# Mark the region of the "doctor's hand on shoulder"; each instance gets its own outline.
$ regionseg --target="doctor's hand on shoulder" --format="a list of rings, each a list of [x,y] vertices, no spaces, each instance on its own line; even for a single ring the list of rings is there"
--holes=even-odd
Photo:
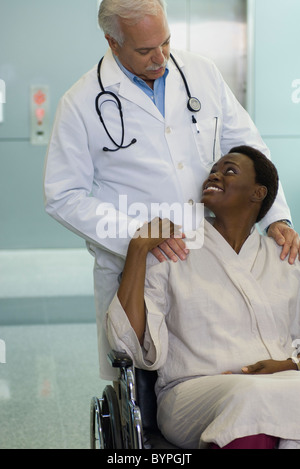
[[[282,246],[281,259],[285,260],[288,255],[289,257],[289,263],[293,265],[298,255],[300,261],[300,239],[298,233],[293,229],[284,221],[279,221],[270,225],[268,232],[268,236],[273,238],[279,246]]]
[[[185,236],[183,233],[181,237],[174,237],[167,239],[162,243],[156,247],[151,251],[154,256],[160,261],[158,262],[164,262],[168,259],[172,260],[173,262],[177,262],[179,258],[182,261],[186,260],[187,256],[189,252],[183,240]]]
[[[148,245],[148,252],[151,252],[161,263],[169,259],[175,262],[186,259],[189,252],[183,240],[185,236],[180,230],[179,226],[173,224],[170,220],[166,219],[155,218],[150,222],[143,225],[136,233],[134,237],[144,240],[144,243]]]

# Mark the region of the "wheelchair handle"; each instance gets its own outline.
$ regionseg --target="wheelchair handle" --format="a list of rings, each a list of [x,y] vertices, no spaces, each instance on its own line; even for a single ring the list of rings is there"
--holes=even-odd
[[[107,355],[108,360],[113,368],[128,368],[132,366],[133,362],[130,356],[125,352],[120,352],[113,350]]]

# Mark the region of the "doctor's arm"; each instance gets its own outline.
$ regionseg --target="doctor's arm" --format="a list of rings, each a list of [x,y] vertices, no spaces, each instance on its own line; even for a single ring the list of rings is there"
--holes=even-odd
[[[101,198],[101,191],[93,190],[95,170],[94,156],[91,150],[91,145],[85,122],[73,101],[67,95],[61,99],[56,115],[52,134],[47,153],[44,175],[44,187],[45,209],[48,214],[61,224],[90,243],[125,259],[129,241],[128,236],[129,225],[133,232],[141,225],[123,213],[117,211],[114,206]],[[116,220],[120,220],[118,226]],[[118,227],[119,233],[115,233]]]

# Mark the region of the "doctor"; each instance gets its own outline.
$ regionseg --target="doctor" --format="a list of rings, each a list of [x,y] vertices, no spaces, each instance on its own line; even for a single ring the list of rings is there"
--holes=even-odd
[[[203,58],[184,52],[174,52],[174,60],[170,58],[170,32],[167,20],[164,0],[102,0],[99,12],[99,23],[110,46],[102,62],[80,79],[62,98],[58,108],[46,161],[44,186],[47,212],[65,226],[85,239],[89,250],[95,258],[94,275],[101,375],[103,379],[113,379],[112,372],[106,364],[107,342],[102,324],[105,313],[118,287],[118,278],[123,269],[130,237],[142,223],[160,215],[169,217],[168,213],[154,212],[159,207],[189,207],[192,219],[196,220],[197,204],[202,184],[214,163],[233,146],[247,143],[268,155],[269,152],[248,115],[236,100],[213,63]],[[276,202],[261,224],[262,231],[269,227],[268,234],[283,246],[282,259],[288,255],[292,264],[299,251],[299,236],[287,224],[291,216],[281,187]],[[152,253],[162,262],[167,256],[175,261],[186,259],[188,252],[183,240],[168,240]],[[186,228],[176,216],[174,221]]]

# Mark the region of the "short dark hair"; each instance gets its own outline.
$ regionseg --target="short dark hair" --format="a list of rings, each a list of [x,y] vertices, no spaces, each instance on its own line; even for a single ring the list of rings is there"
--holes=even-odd
[[[277,170],[273,163],[260,151],[250,146],[243,145],[241,146],[235,147],[230,150],[229,153],[239,153],[244,155],[250,158],[253,162],[256,175],[256,183],[265,186],[267,189],[267,195],[263,201],[259,214],[257,218],[258,223],[268,212],[272,206],[276,198],[278,192],[279,184],[279,179]]]

